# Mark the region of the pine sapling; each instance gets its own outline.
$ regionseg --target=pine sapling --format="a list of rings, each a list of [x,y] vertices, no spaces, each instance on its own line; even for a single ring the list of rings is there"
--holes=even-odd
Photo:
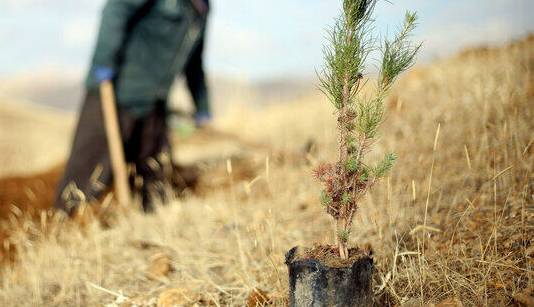
[[[343,0],[342,16],[337,19],[335,25],[329,32],[329,45],[324,48],[325,67],[319,75],[321,89],[335,108],[339,138],[339,156],[337,162],[319,165],[315,171],[316,178],[325,185],[321,195],[321,203],[336,222],[336,239],[340,257],[345,260],[349,257],[347,244],[350,235],[353,218],[361,198],[379,179],[385,177],[392,168],[397,157],[394,153],[389,153],[375,165],[367,165],[365,157],[377,137],[379,128],[384,119],[385,111],[384,100],[399,74],[413,65],[417,53],[421,45],[415,45],[410,42],[410,35],[416,26],[417,14],[410,12],[406,12],[403,25],[392,39],[385,39],[380,45],[372,35],[373,21],[372,16],[377,0]],[[374,94],[370,97],[362,93],[362,88],[368,80],[364,76],[366,60],[373,50],[379,50],[381,55],[381,63]]]

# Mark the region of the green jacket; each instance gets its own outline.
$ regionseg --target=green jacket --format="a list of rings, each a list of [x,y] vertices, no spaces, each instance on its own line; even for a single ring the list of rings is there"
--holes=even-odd
[[[157,100],[165,100],[175,77],[183,72],[192,52],[201,41],[204,32],[206,16],[201,16],[194,8],[189,0],[108,0],[103,10],[101,24],[90,70],[86,82],[88,90],[97,89],[99,85],[94,75],[96,67],[107,67],[112,69],[116,74],[114,81],[117,104],[137,114],[143,114],[151,110]]]

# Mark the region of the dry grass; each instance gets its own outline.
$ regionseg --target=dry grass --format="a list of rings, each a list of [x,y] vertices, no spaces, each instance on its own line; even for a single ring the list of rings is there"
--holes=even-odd
[[[534,132],[534,43],[532,39],[497,50],[469,53],[414,70],[402,80],[390,102],[388,119],[383,128],[377,156],[387,149],[399,154],[399,162],[392,174],[366,198],[355,220],[352,244],[372,243],[376,256],[375,292],[378,305],[425,305],[453,298],[468,306],[516,305],[520,293],[531,295],[534,284],[533,266],[534,210],[533,200]],[[20,248],[18,265],[5,268],[0,280],[0,305],[28,305],[91,306],[124,302],[154,305],[164,289],[179,288],[186,301],[217,305],[245,306],[248,294],[256,288],[267,291],[276,304],[282,305],[287,289],[287,271],[284,264],[284,253],[295,245],[333,242],[331,221],[318,204],[318,184],[311,179],[311,167],[317,161],[331,159],[336,155],[335,125],[328,102],[314,94],[308,98],[259,110],[241,109],[222,118],[218,127],[239,134],[242,139],[258,141],[277,149],[277,158],[262,150],[249,150],[246,157],[261,166],[254,181],[240,182],[228,161],[228,172],[217,179],[229,182],[203,196],[193,196],[167,205],[150,216],[131,211],[118,219],[113,227],[105,230],[96,223],[80,227],[43,218],[42,225],[28,224],[14,239]],[[173,269],[156,278],[146,271],[155,254],[167,256]],[[316,154],[308,157],[307,162],[279,156],[279,152],[294,153],[310,138],[314,140]],[[204,151],[201,143],[196,150]]]

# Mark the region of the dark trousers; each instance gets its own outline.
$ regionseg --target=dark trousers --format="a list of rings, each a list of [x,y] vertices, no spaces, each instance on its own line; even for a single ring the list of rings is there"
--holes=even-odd
[[[55,207],[72,214],[79,204],[97,201],[111,186],[113,177],[108,148],[99,93],[95,91],[89,91],[86,95],[79,118],[70,154],[63,178],[60,182],[56,196]],[[165,101],[157,101],[153,110],[143,116],[135,116],[123,108],[118,108],[119,123],[127,162],[134,167],[135,173],[141,180],[139,191],[142,195],[144,209],[149,212],[152,208],[152,197],[156,192],[159,197],[163,195],[163,184],[165,176],[165,171],[160,158],[162,152],[170,153],[170,145],[167,137],[166,114],[166,106]]]

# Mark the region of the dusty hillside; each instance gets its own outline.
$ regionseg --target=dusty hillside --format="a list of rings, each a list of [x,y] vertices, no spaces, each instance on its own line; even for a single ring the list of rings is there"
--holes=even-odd
[[[74,115],[60,113],[52,109],[24,102],[15,102],[11,99],[0,98],[0,177],[15,175],[31,174],[36,172],[43,171],[64,160],[70,145],[70,141],[74,119]]]
[[[56,108],[71,111],[77,110],[82,93],[81,87],[82,83],[82,77],[78,74],[63,70],[49,69],[40,70],[12,75],[8,78],[0,78],[0,101],[13,102],[13,98],[20,100],[29,101]]]
[[[440,303],[444,306],[481,306],[520,305],[533,299],[534,233],[534,144],[534,90],[533,86],[534,44],[531,38],[505,47],[471,52],[424,67],[416,67],[402,79],[389,101],[388,117],[378,147],[377,155],[391,149],[399,154],[399,162],[392,174],[366,198],[355,221],[353,244],[371,243],[376,254],[375,293],[378,305],[416,306]],[[172,301],[181,305],[244,306],[253,289],[263,289],[274,305],[283,305],[287,289],[287,271],[284,264],[284,253],[295,245],[332,242],[331,222],[318,203],[318,185],[311,177],[312,166],[319,161],[334,158],[337,148],[331,107],[317,92],[307,97],[260,109],[234,108],[215,125],[227,138],[228,156],[215,159],[226,172],[207,173],[214,179],[226,184],[213,185],[207,193],[174,201],[148,216],[129,211],[108,229],[94,222],[81,227],[59,223],[45,213],[39,224],[28,223],[13,241],[19,247],[18,264],[4,268],[0,283],[0,305],[27,305],[92,306],[97,305],[152,306]],[[209,135],[180,141],[188,158],[218,149],[206,145]],[[235,172],[244,158],[253,166],[254,178],[245,180]],[[298,154],[306,144],[312,144],[310,153],[303,157]],[[225,139],[220,135],[211,139]]]

